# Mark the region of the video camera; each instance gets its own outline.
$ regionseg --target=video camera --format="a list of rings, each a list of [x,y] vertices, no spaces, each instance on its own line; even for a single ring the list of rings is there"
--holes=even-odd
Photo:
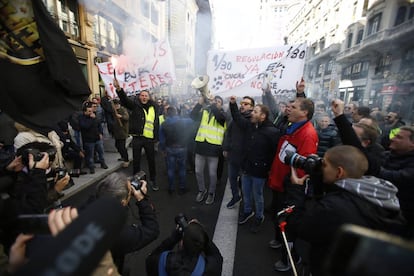
[[[140,189],[142,185],[141,180],[146,180],[146,173],[144,171],[140,171],[134,175],[133,176],[129,178],[129,182],[130,181],[132,186],[133,186],[135,190],[140,190]]]
[[[307,157],[305,157],[297,153],[290,151],[286,151],[286,155],[284,160],[285,164],[289,165],[295,168],[302,169],[308,174],[312,174],[313,173],[321,170],[323,158],[320,157],[316,155],[310,155]]]

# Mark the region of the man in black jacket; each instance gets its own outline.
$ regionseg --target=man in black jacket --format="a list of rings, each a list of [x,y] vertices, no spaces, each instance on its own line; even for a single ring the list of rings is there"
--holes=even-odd
[[[314,276],[324,275],[323,270],[324,261],[334,240],[336,234],[341,226],[345,224],[354,224],[373,229],[388,232],[397,232],[401,230],[404,222],[401,212],[398,199],[396,195],[397,189],[391,182],[371,176],[363,176],[368,167],[368,160],[362,152],[353,146],[342,145],[333,147],[326,152],[323,161],[322,167],[323,181],[328,192],[320,199],[313,202],[305,207],[305,182],[307,184],[308,174],[301,178],[296,175],[296,170],[292,168],[291,184],[288,188],[288,195],[290,202],[295,205],[294,213],[287,218],[288,232],[293,232],[300,238],[310,243],[311,247],[310,257],[311,271]]]
[[[227,158],[228,164],[228,176],[232,193],[232,199],[228,202],[226,206],[230,209],[235,207],[235,205],[241,201],[241,197],[238,182],[238,178],[241,177],[241,165],[245,151],[245,146],[247,137],[244,134],[245,130],[239,127],[237,123],[231,122],[226,130],[224,139],[223,144],[223,156]],[[254,107],[255,103],[254,99],[248,96],[244,96],[240,104],[240,115],[250,121],[252,111]]]
[[[133,137],[132,145],[133,151],[133,175],[142,170],[140,165],[142,148],[144,148],[147,159],[149,169],[150,181],[153,190],[155,191],[159,190],[156,180],[155,153],[155,149],[154,147],[159,138],[159,117],[156,105],[154,101],[150,99],[150,95],[148,90],[142,90],[134,100],[129,99],[123,89],[119,85],[118,81],[115,78],[114,85],[122,105],[131,111],[129,123],[129,132]]]
[[[391,182],[399,189],[397,195],[401,205],[401,209],[404,216],[408,223],[408,237],[413,238],[414,236],[414,158],[414,127],[402,126],[397,134],[391,139],[389,147],[390,151],[385,152],[382,166],[381,167],[378,176]]]
[[[238,110],[235,96],[230,96],[230,109],[234,121],[241,129],[245,129],[246,143],[244,150],[245,154],[242,163],[242,179],[243,203],[243,211],[239,219],[239,224],[245,224],[251,217],[256,216],[250,228],[251,232],[256,233],[260,230],[260,227],[264,220],[264,204],[263,189],[276,151],[279,138],[279,132],[274,126],[268,118],[270,112],[267,106],[263,105],[256,105],[253,110],[250,120],[243,117]],[[254,198],[255,207],[253,210],[252,202]]]

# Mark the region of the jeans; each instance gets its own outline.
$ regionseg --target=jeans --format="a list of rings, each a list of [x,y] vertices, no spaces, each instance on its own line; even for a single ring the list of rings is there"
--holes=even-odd
[[[100,164],[105,163],[104,156],[103,140],[99,140],[95,142],[84,142],[83,144],[85,151],[85,158],[88,168],[94,168],[94,151],[96,148],[98,155]]]
[[[175,171],[176,166],[178,167],[179,185],[180,189],[184,189],[186,185],[185,186],[186,180],[186,165],[187,149],[184,147],[179,147],[175,148],[171,147],[166,148],[167,157],[166,155],[167,163],[167,170],[169,186],[169,190],[174,190]]]
[[[255,204],[256,218],[260,219],[263,217],[264,207],[264,201],[263,190],[266,179],[262,178],[255,177],[247,174],[242,174],[242,189],[243,193],[244,213],[248,213],[252,212],[252,199],[254,199]]]
[[[134,136],[132,141],[133,155],[133,174],[134,174],[138,173],[141,169],[140,163],[141,161],[142,149],[143,147],[144,149],[148,164],[150,179],[151,181],[155,181],[156,174],[155,163],[155,154],[154,141],[146,138],[138,136]]]
[[[239,198],[240,196],[239,185],[237,179],[241,174],[241,166],[238,164],[232,162],[228,162],[228,176],[232,193],[232,198],[235,199]]]
[[[207,163],[209,176],[209,183],[210,181],[209,189],[209,193],[215,193],[217,180],[217,171],[218,157],[210,156],[206,156],[198,154],[196,154],[195,157],[195,172],[199,191],[204,191],[206,190],[204,174],[206,162]]]

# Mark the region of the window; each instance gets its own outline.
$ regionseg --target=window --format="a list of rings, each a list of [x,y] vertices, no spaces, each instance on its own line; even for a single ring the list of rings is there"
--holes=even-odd
[[[73,0],[43,0],[44,3],[48,10],[51,14],[54,19],[59,26],[68,36],[76,39],[80,39],[79,26],[79,15],[77,1]]]
[[[332,61],[334,60],[330,60],[327,64],[325,73],[328,74],[330,74],[332,71],[334,62]]]
[[[368,30],[367,34],[370,35],[375,33],[379,31],[381,17],[381,13],[380,13],[369,19],[368,24]]]
[[[414,16],[414,5],[411,5],[409,10],[408,19],[412,19]]]
[[[120,38],[118,34],[117,28],[114,23],[101,16],[97,14],[95,17],[95,23],[94,30],[95,40],[100,49],[102,50],[105,48],[110,51],[115,52],[120,48],[119,46],[120,42]]]
[[[398,8],[397,14],[395,22],[395,26],[402,24],[404,22],[407,8],[404,6]]]
[[[353,33],[349,33],[347,37],[347,48],[350,48],[352,45]]]
[[[363,38],[363,29],[362,29],[358,31],[357,35],[357,39],[355,44],[358,45],[360,44]]]
[[[143,0],[142,2],[141,0],[141,11],[142,15],[148,18],[149,18],[150,7],[148,2],[147,0]]]
[[[361,66],[362,68],[361,64],[362,65],[361,63],[357,63],[353,65],[352,68],[352,74],[357,74],[361,72]]]
[[[155,6],[152,3],[151,5],[151,21],[154,25],[158,25],[159,17],[159,13]]]

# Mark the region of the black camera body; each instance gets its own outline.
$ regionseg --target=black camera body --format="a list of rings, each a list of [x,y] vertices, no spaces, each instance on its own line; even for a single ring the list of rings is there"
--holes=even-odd
[[[80,175],[80,169],[71,169],[68,171],[67,169],[63,168],[59,168],[55,169],[55,171],[56,175],[57,173],[58,180],[63,178],[67,174],[69,174],[70,177],[79,177]]]
[[[29,163],[29,154],[33,154],[33,160],[36,162],[40,161],[43,157],[45,152],[46,153],[47,153],[49,157],[49,162],[53,162],[55,158],[57,150],[54,146],[47,143],[41,142],[31,142],[17,149],[16,154],[18,156],[22,156],[22,160],[23,164],[27,166]]]
[[[311,155],[307,157],[305,157],[297,153],[290,151],[286,151],[286,155],[284,160],[285,164],[289,165],[295,168],[302,169],[308,174],[312,174],[312,173],[320,171],[322,167],[322,160],[324,159],[316,155]]]
[[[184,229],[188,226],[188,220],[186,216],[182,213],[179,213],[175,218],[175,223],[176,223],[178,227],[178,231],[181,233],[183,233]]]
[[[146,180],[146,173],[144,171],[140,171],[128,179],[130,180],[132,186],[133,186],[135,190],[140,190],[140,189],[142,185],[141,180]]]

